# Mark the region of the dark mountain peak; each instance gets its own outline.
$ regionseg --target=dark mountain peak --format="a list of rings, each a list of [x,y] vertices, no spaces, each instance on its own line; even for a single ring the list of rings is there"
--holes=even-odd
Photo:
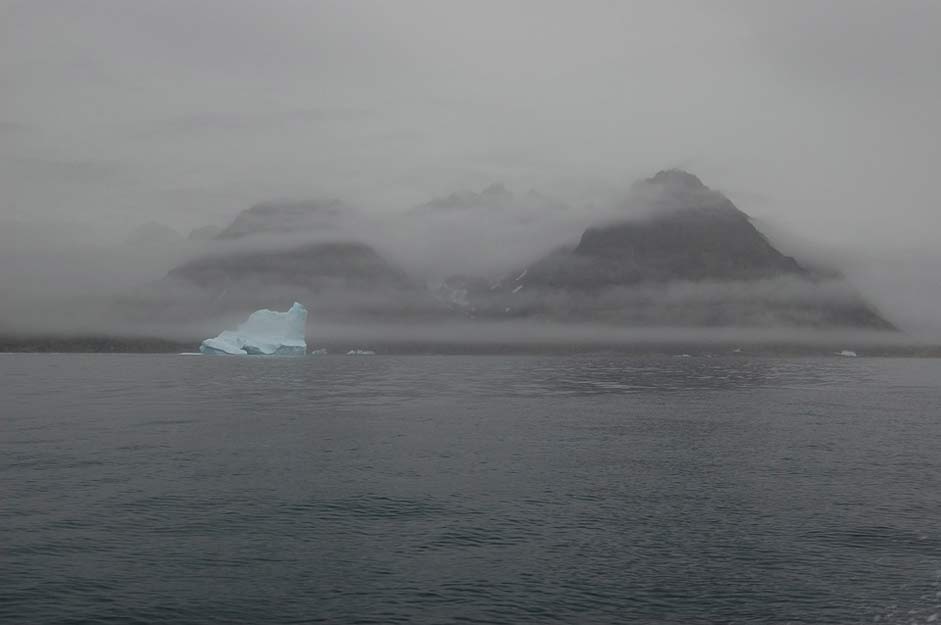
[[[613,272],[614,283],[649,282],[662,282],[674,280],[736,280],[805,273],[795,260],[782,254],[756,229],[747,216],[722,194],[707,187],[695,175],[679,170],[667,170],[635,185],[633,201],[643,203],[650,212],[649,218],[629,220],[590,228],[583,234],[574,254],[616,260],[618,269]]]
[[[698,216],[709,218],[719,217],[736,220],[748,220],[747,216],[742,212],[722,193],[708,187],[696,176],[683,170],[672,169],[659,172],[652,177],[639,181],[632,186],[630,204],[638,205],[653,218],[693,218]]]
[[[255,306],[266,305],[266,298],[306,298],[313,302],[317,293],[339,291],[377,294],[384,289],[407,291],[415,289],[415,284],[404,272],[387,261],[372,247],[343,233],[342,220],[350,210],[342,201],[332,199],[297,202],[282,201],[259,203],[241,212],[216,238],[223,240],[239,239],[260,234],[311,234],[310,241],[299,243],[295,237],[290,247],[284,247],[285,239],[276,245],[261,246],[264,241],[258,238],[253,245],[224,242],[210,254],[189,260],[170,271],[168,276],[171,280],[202,288],[215,300],[224,297],[243,303],[250,302]]]
[[[495,182],[490,185],[481,192],[480,197],[488,200],[507,201],[511,201],[513,198],[513,193],[507,189],[503,183],[499,182]]]
[[[465,190],[452,193],[448,196],[435,198],[417,208],[420,210],[465,210],[481,208],[501,208],[510,205],[515,199],[514,194],[503,183],[495,182],[479,192]]]
[[[217,236],[221,239],[229,239],[258,234],[285,234],[303,231],[329,229],[337,226],[343,216],[352,210],[339,199],[331,199],[296,201],[271,201],[259,203],[239,213],[230,225]]]
[[[253,285],[284,286],[316,290],[327,285],[346,287],[411,286],[411,282],[404,272],[393,266],[384,259],[370,246],[356,241],[331,241],[306,244],[287,249],[239,251],[224,255],[214,255],[191,260],[169,272],[169,277],[184,280],[202,287],[219,289],[237,286],[250,290]]]
[[[469,298],[470,305],[482,311],[488,301],[495,314],[509,314],[529,310],[536,314],[558,315],[641,324],[718,325],[809,325],[819,327],[859,327],[892,330],[892,326],[851,289],[826,286],[823,277],[805,269],[793,258],[782,254],[727,197],[703,184],[697,176],[681,170],[666,170],[633,185],[629,203],[643,208],[642,216],[587,228],[575,249],[551,254],[531,265],[511,283]],[[780,294],[771,290],[770,284],[782,284],[784,289]],[[677,289],[658,290],[673,284]]]
[[[660,185],[674,189],[693,190],[709,190],[698,177],[686,171],[678,169],[661,170],[652,177],[645,180],[646,183]]]

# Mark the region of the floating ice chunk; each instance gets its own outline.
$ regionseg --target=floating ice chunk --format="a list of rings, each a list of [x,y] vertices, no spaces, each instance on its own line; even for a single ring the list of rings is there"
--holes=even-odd
[[[295,303],[287,312],[279,312],[263,309],[252,313],[247,320],[231,331],[227,330],[216,337],[204,340],[200,347],[200,351],[205,354],[258,355],[306,355],[305,329],[308,311],[299,303]]]
[[[855,351],[847,350],[841,350],[843,351],[837,353],[836,355],[844,357],[857,357],[858,355]]]
[[[523,285],[519,285],[513,289],[512,293],[518,293],[523,287]]]
[[[347,352],[347,355],[375,355],[375,351],[369,350],[354,349]]]
[[[327,355],[329,351],[325,348],[318,348],[320,349],[311,350],[310,355]]]

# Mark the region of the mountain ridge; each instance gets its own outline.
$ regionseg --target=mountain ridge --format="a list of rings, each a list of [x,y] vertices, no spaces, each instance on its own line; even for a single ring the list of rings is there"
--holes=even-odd
[[[512,315],[650,325],[659,323],[683,325],[788,325],[818,327],[854,327],[879,330],[896,329],[838,275],[825,275],[804,267],[794,258],[781,253],[725,195],[706,186],[697,176],[681,170],[666,170],[633,185],[631,203],[641,205],[641,210],[586,228],[575,246],[556,250],[524,268],[518,268],[485,289],[465,278],[461,284],[471,286],[446,297],[451,302],[466,302],[464,309],[475,315],[498,317]],[[769,284],[781,287],[778,294]]]
[[[422,314],[444,317],[454,314],[476,318],[523,318],[601,322],[621,325],[784,326],[889,330],[896,329],[840,277],[819,274],[779,251],[749,218],[722,193],[707,187],[696,175],[680,170],[665,170],[632,185],[622,216],[586,227],[575,245],[561,248],[494,281],[470,274],[448,280],[430,291],[367,244],[338,226],[352,209],[338,200],[258,204],[242,212],[216,237],[219,242],[262,234],[292,234],[291,247],[261,251],[236,250],[190,260],[170,271],[167,279],[183,281],[215,293],[269,294],[274,286],[310,293],[312,299],[326,290],[370,293],[371,315],[382,314],[381,296],[388,298],[388,316]],[[500,183],[476,193],[453,194],[418,207],[461,210],[479,207],[503,208],[512,204],[514,195]],[[316,241],[296,242],[307,231]],[[349,312],[356,316],[355,302]]]

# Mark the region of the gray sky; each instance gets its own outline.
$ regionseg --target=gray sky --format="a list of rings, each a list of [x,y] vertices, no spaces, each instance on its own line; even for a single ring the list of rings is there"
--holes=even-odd
[[[0,0],[0,218],[85,225],[105,236],[122,236],[141,223],[154,219],[184,231],[208,223],[223,224],[242,208],[265,198],[336,196],[380,210],[394,210],[461,188],[479,188],[498,179],[519,190],[536,187],[577,200],[671,166],[685,167],[729,195],[743,210],[823,245],[861,257],[899,259],[918,270],[917,256],[932,257],[941,225],[937,183],[941,154],[941,2],[921,1],[668,2],[418,1],[161,0]],[[931,284],[910,272],[907,279],[922,290]]]

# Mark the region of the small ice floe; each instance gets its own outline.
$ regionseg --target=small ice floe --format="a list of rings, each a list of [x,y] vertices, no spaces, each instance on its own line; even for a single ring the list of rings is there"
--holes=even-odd
[[[353,349],[347,352],[347,355],[375,355],[375,352],[371,350]]]
[[[317,356],[321,355],[327,355],[329,351],[325,348],[320,348],[310,351],[309,354]]]
[[[199,356],[204,355],[200,352],[183,352],[178,354],[178,355],[185,356]]]
[[[842,357],[857,357],[858,355],[855,351],[849,350],[844,350],[840,351],[835,354]]]
[[[689,354],[683,353],[685,354],[679,354],[674,356],[674,357],[679,358],[689,358],[693,357]]]
[[[732,349],[733,353],[741,353],[742,351],[742,349],[741,348],[737,348],[733,350]]]
[[[528,272],[528,268],[527,268],[522,271],[522,272],[515,280],[515,281],[519,281],[524,278],[527,274]]]
[[[519,285],[513,289],[512,293],[518,293],[523,287],[523,285]]]

